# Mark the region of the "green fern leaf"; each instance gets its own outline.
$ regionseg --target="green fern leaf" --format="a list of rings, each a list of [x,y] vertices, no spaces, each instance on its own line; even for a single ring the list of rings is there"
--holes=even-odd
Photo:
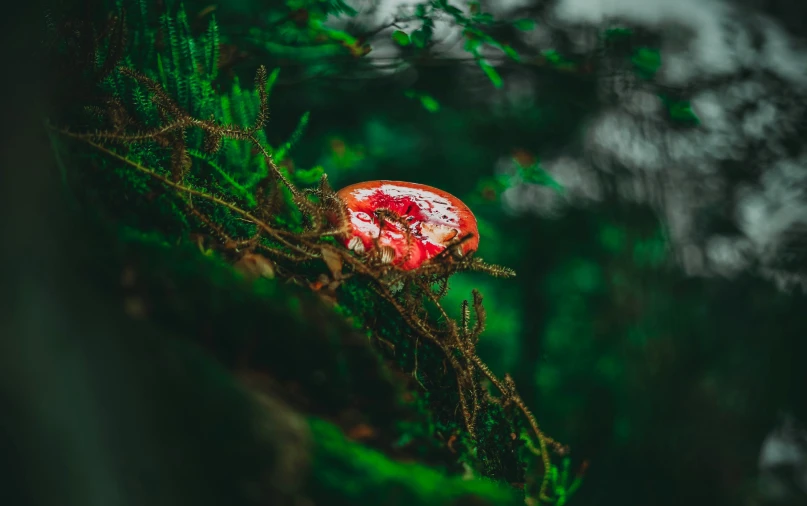
[[[135,46],[144,51],[145,61],[152,61],[153,57],[155,42],[155,32],[150,24],[148,4],[147,0],[137,0],[136,4],[136,8],[131,10],[137,12],[137,20],[134,26],[140,27],[135,32]]]
[[[174,20],[166,13],[163,17],[163,25],[164,35],[167,40],[167,47],[170,64],[169,75],[173,85],[173,91],[178,100],[179,105],[187,108],[188,100],[188,89],[187,76],[183,74],[181,51],[179,38]]]
[[[138,113],[149,123],[149,121],[153,116],[153,104],[146,96],[141,88],[137,86],[134,86],[131,92],[133,102]]]
[[[277,149],[273,157],[276,163],[281,162],[290,149],[294,146],[302,135],[308,122],[311,113],[307,110],[302,116],[299,121],[297,126],[287,142]]]
[[[217,162],[198,150],[193,149],[189,149],[188,154],[192,157],[205,162],[208,165],[231,186],[234,191],[233,193],[247,202],[250,207],[254,207],[256,203],[254,196],[244,187],[240,184]]]
[[[248,124],[247,105],[244,97],[244,93],[237,78],[235,78],[232,85],[230,105],[230,113],[235,124],[239,126],[245,126]],[[238,157],[228,161],[230,165],[241,167],[248,166],[250,155],[250,148],[243,143],[236,143],[237,149],[233,149],[232,154]]]
[[[201,111],[203,105],[202,84],[199,77],[199,66],[197,60],[197,49],[184,7],[180,6],[177,16],[177,28],[180,46],[179,48],[181,61],[180,70],[187,83],[188,93],[185,105],[187,110],[192,114],[198,116]]]
[[[209,81],[212,82],[218,77],[218,69],[220,54],[220,38],[218,25],[214,16],[212,16],[208,28],[206,36],[205,55],[206,59],[205,64],[208,74]]]

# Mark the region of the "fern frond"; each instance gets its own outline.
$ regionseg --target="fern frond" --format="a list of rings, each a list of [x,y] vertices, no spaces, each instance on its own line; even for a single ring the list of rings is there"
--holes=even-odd
[[[267,104],[272,91],[275,84],[279,76],[280,70],[279,66],[272,71],[267,80],[266,87],[266,94]]]
[[[141,116],[146,121],[151,118],[154,111],[154,104],[145,95],[140,87],[134,86],[131,91],[132,101],[136,109]]]
[[[209,166],[231,186],[236,194],[248,204],[248,207],[252,208],[257,205],[255,198],[249,190],[240,184],[216,161],[204,153],[194,149],[188,149],[187,151],[190,156],[204,162]]]
[[[122,59],[127,45],[127,29],[125,12],[119,8],[117,15],[112,15],[109,19],[102,33],[95,38],[95,82],[102,82],[115,68]],[[102,40],[106,46],[101,57]]]
[[[244,126],[247,122],[247,118],[248,116],[245,103],[244,92],[241,87],[240,79],[236,76],[233,80],[230,96],[230,113],[232,116],[233,124],[240,126]]]
[[[164,37],[167,43],[166,46],[168,53],[166,63],[171,62],[167,69],[170,83],[169,90],[173,88],[173,93],[177,98],[178,103],[183,107],[187,107],[188,101],[188,88],[187,79],[183,72],[181,56],[180,43],[174,19],[166,13],[162,17],[162,28],[164,32]]]
[[[474,289],[472,292],[473,300],[473,307],[476,321],[472,333],[472,342],[474,343],[478,341],[479,337],[485,328],[486,322],[486,312],[483,303],[483,298],[481,294],[478,290]]]
[[[141,51],[143,51],[143,56],[146,61],[153,61],[155,43],[156,39],[154,30],[150,22],[148,4],[147,0],[136,0],[131,11],[138,13],[132,17],[136,20],[132,25],[138,27],[134,32],[134,45]]]
[[[223,125],[234,125],[231,109],[231,104],[230,97],[224,93],[217,97],[215,114]],[[235,157],[240,147],[230,139],[224,139],[218,152],[220,160],[224,160],[227,165],[230,166],[229,161]]]
[[[230,98],[228,95],[222,94],[219,101],[217,115],[224,125],[234,125],[234,119],[232,113],[232,108]]]
[[[197,61],[197,47],[188,20],[186,12],[183,6],[180,6],[176,19],[179,47],[179,51],[181,62],[180,68],[187,85],[186,110],[195,116],[199,116],[203,109],[203,105],[202,85],[199,75],[199,65]]]
[[[208,75],[208,79],[211,83],[217,78],[220,55],[220,37],[218,25],[214,15],[212,15],[206,35],[205,48],[205,67]]]
[[[139,12],[141,26],[149,26],[149,21],[148,11],[147,4],[148,6],[147,0],[138,0],[138,14]]]
[[[308,111],[303,114],[288,141],[276,150],[273,156],[276,163],[281,162],[290,149],[296,144],[302,135],[308,123],[310,115],[310,111]]]
[[[118,75],[126,76],[138,82],[146,88],[152,95],[152,100],[158,108],[163,108],[174,118],[180,118],[186,116],[185,112],[180,108],[176,104],[166,92],[164,87],[149,77],[129,67],[121,67],[119,71]]]
[[[256,73],[255,82],[255,87],[257,92],[258,104],[257,103],[258,109],[252,131],[256,132],[262,130],[265,126],[268,120],[269,113],[268,110],[267,71],[265,66],[261,65]]]
[[[234,126],[242,127],[248,123],[249,116],[247,110],[248,104],[246,94],[242,89],[239,81],[236,77],[232,85],[230,105],[230,113],[232,117]],[[232,154],[238,157],[228,162],[240,167],[247,167],[251,156],[251,147],[242,143],[238,143]]]

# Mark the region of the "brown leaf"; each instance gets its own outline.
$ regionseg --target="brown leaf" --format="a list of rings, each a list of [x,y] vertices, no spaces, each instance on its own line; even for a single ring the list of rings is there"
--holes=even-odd
[[[320,275],[318,279],[310,284],[311,289],[315,291],[319,291],[320,290],[327,285],[329,281],[327,277],[323,274],[324,275]]]
[[[452,453],[456,453],[456,449],[452,446],[457,439],[457,435],[456,434],[452,434],[449,438],[446,444],[448,448]]]
[[[126,266],[123,270],[121,274],[121,285],[126,288],[130,288],[134,286],[136,279],[136,273],[134,269],[130,266]]]
[[[273,262],[262,255],[253,253],[246,253],[235,263],[234,267],[249,278],[254,279],[261,277],[272,279],[276,276]]]
[[[323,301],[332,306],[337,303],[337,299],[335,291],[337,287],[341,284],[341,281],[333,281],[326,274],[321,274],[316,281],[309,284],[310,288],[318,294]]]
[[[363,423],[354,426],[347,432],[347,436],[351,439],[356,440],[362,440],[374,437],[375,433],[374,429],[368,425]]]
[[[513,158],[517,163],[523,167],[527,167],[531,166],[536,163],[536,159],[534,154],[524,149],[519,148],[514,150],[512,154]]]
[[[337,281],[344,279],[342,271],[343,264],[341,255],[332,249],[324,247],[321,250],[323,260],[326,264],[331,272],[333,279]]]
[[[214,4],[207,6],[200,11],[197,15],[197,17],[201,19],[209,14],[213,13],[217,8],[218,7]]]
[[[144,302],[142,298],[135,296],[129,296],[124,299],[124,312],[130,317],[136,319],[144,319],[147,315],[147,310]]]

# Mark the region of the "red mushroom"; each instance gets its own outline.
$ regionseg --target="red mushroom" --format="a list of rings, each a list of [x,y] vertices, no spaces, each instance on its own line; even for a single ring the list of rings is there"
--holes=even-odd
[[[381,180],[360,183],[348,186],[338,191],[338,195],[346,204],[348,210],[349,232],[342,242],[359,255],[379,247],[378,255],[382,262],[394,264],[405,270],[415,269],[453,244],[452,254],[459,257],[477,249],[479,239],[476,219],[470,209],[458,198],[437,188],[415,183]],[[468,239],[460,244],[456,242],[469,235]]]

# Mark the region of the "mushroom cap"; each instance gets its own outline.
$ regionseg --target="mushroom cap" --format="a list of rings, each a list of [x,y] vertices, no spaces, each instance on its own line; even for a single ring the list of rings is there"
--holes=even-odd
[[[349,212],[350,232],[343,240],[345,245],[356,244],[355,238],[360,239],[365,251],[370,251],[375,247],[374,238],[378,238],[378,246],[389,246],[395,254],[392,263],[405,270],[415,269],[444,250],[450,242],[470,234],[474,235],[460,246],[463,254],[477,250],[479,239],[476,219],[470,209],[458,198],[442,190],[422,184],[398,181],[378,180],[350,185],[338,191],[338,196],[345,202]],[[384,219],[384,227],[379,231],[379,217],[375,213],[380,210],[384,210],[398,219]],[[406,222],[409,226],[410,242],[404,228]]]

